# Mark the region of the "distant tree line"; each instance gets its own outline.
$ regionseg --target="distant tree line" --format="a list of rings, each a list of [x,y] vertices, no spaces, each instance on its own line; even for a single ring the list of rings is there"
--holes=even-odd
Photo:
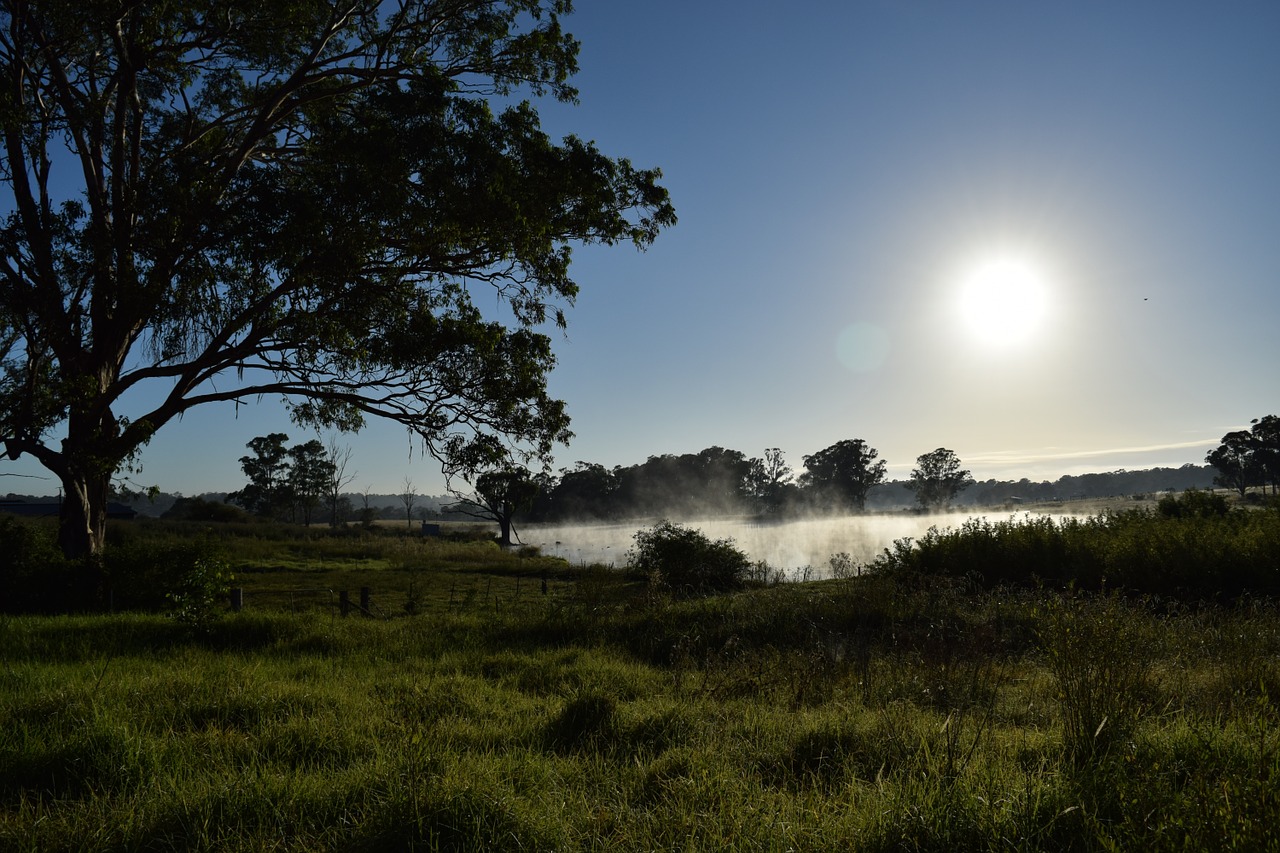
[[[781,448],[769,448],[758,458],[716,445],[695,453],[655,455],[636,465],[612,467],[581,461],[553,475],[512,466],[478,475],[471,491],[433,497],[416,495],[408,482],[402,495],[342,492],[355,475],[347,471],[351,450],[313,441],[289,446],[287,435],[276,433],[249,441],[250,454],[239,460],[249,482],[225,499],[254,515],[305,524],[320,520],[335,524],[397,519],[438,520],[478,518],[494,521],[509,542],[515,522],[605,521],[638,518],[687,518],[734,514],[786,517],[799,514],[894,510],[913,505],[933,511],[951,506],[999,506],[1030,502],[1146,494],[1209,487],[1215,483],[1214,467],[1196,465],[1063,476],[1053,481],[974,480],[955,453],[943,447],[919,456],[909,479],[890,481],[878,452],[861,439],[846,439],[802,458],[798,473],[787,461]],[[1276,472],[1260,436],[1272,435],[1276,417],[1257,420],[1248,445],[1229,434],[1224,443],[1233,453],[1226,472],[1248,471],[1258,485],[1264,472]],[[173,517],[227,518],[209,505],[223,496],[178,500],[162,494],[154,500]],[[1237,488],[1219,467],[1218,484]],[[1241,465],[1241,446],[1253,454]]]
[[[1161,467],[1133,470],[1118,469],[1112,471],[1063,476],[1053,480],[1033,481],[1025,477],[1016,481],[989,479],[977,482],[957,501],[958,505],[990,506],[1028,502],[1067,501],[1128,495],[1137,497],[1195,489],[1205,489],[1214,486],[1214,472],[1210,466],[1187,463],[1177,468]],[[887,503],[902,502],[901,496],[892,494],[892,488],[887,488],[884,494],[878,495]]]
[[[1052,481],[996,480],[975,481],[953,452],[943,447],[919,457],[910,479],[887,481],[883,463],[865,442],[850,440],[803,458],[804,470],[796,476],[776,447],[758,459],[716,446],[695,454],[651,457],[638,465],[609,468],[596,463],[579,462],[556,476],[528,475],[540,487],[526,510],[517,514],[518,520],[532,522],[595,520],[603,521],[650,517],[692,518],[717,514],[748,513],[785,516],[817,512],[888,511],[913,505],[930,510],[959,506],[1015,506],[1022,502],[1060,501],[1128,495],[1140,496],[1212,486],[1213,469],[1189,463],[1182,466],[1064,476]]]
[[[597,463],[580,462],[561,471],[559,476],[529,474],[520,518],[530,521],[603,520],[660,516],[681,518],[748,513],[783,516],[812,512],[855,512],[865,510],[870,494],[885,483],[886,462],[878,458],[878,452],[861,439],[846,439],[802,458],[803,470],[797,475],[779,448],[768,448],[761,457],[748,457],[742,452],[715,446],[696,453],[651,456],[641,464],[609,468]],[[951,451],[941,448],[920,458],[912,481],[918,483],[917,497],[922,506],[945,505],[972,480]],[[935,457],[950,463],[937,470],[922,463]],[[484,504],[482,495],[473,499],[474,504]]]

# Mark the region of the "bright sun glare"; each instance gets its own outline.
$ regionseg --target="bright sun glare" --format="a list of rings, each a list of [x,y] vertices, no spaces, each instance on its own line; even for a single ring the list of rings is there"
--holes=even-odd
[[[1032,263],[1021,257],[1004,256],[987,260],[974,266],[962,280],[959,293],[959,306],[964,323],[970,334],[985,344],[1001,347],[1025,342],[1033,338],[1043,325],[1048,299],[1044,277]]]

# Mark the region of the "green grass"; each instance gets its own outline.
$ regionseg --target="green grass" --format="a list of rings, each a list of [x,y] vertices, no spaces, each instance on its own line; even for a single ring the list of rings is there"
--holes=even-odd
[[[758,591],[732,599],[672,604],[638,599],[606,616],[573,593],[495,612],[476,606],[388,620],[256,611],[222,619],[203,637],[156,616],[11,617],[4,621],[0,700],[0,847],[13,850],[224,849],[1007,849],[1197,849],[1227,839],[1238,849],[1274,848],[1275,775],[1280,766],[1276,706],[1263,687],[1275,681],[1275,613],[1226,613],[1213,620],[1125,611],[1117,600],[1071,602],[1068,611],[1038,618],[1040,604],[887,590],[866,580]],[[1073,704],[1084,701],[1056,675],[1060,656],[1088,656],[1088,649],[1051,637],[1027,644],[1023,619],[1036,631],[1062,628],[1064,619],[1093,620],[1102,634],[1082,641],[1104,651],[1119,640],[1152,644],[1126,681],[1090,675],[1103,700],[1120,698],[1128,716],[1083,752]],[[1220,666],[1243,630],[1268,646],[1241,672]],[[770,635],[775,610],[809,627]]]
[[[149,614],[0,617],[0,849],[17,851],[214,850],[1097,850],[1280,850],[1280,612],[1265,598],[1196,608],[1155,599],[1026,589],[987,591],[964,577],[888,575],[756,588],[728,596],[683,600],[657,594],[627,575],[497,550],[486,543],[387,539],[372,562],[317,561],[310,568],[238,561],[234,542],[221,549],[246,590],[247,610],[195,626]],[[372,586],[376,618],[297,603],[303,589],[356,589]]]

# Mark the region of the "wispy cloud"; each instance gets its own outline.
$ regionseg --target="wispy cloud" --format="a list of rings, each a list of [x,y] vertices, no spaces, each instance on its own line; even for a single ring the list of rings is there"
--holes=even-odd
[[[1214,446],[1220,442],[1221,438],[1206,438],[1197,440],[1160,444],[1101,449],[1075,450],[1063,450],[1053,447],[1027,450],[997,451],[969,455],[963,458],[966,464],[987,465],[1022,465],[1067,460],[1080,460],[1110,457],[1121,455],[1139,455]]]

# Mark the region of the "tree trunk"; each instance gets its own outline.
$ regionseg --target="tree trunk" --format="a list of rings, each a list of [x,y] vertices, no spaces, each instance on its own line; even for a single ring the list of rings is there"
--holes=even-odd
[[[67,421],[67,436],[62,442],[61,464],[57,470],[64,492],[60,513],[58,543],[65,556],[88,563],[99,562],[105,539],[107,506],[111,480],[120,458],[110,447],[119,434],[119,424],[109,409],[99,413],[88,413],[73,405]],[[110,382],[105,378],[99,381],[99,388],[106,388]]]
[[[71,559],[84,560],[95,559],[101,554],[105,539],[107,501],[109,489],[109,477],[105,475],[79,475],[69,473],[62,476],[64,492],[60,512],[58,543],[64,555]]]
[[[503,547],[509,547],[513,544],[511,538],[512,515],[504,512],[498,512],[496,515],[500,530],[499,545]]]
[[[64,490],[60,508],[58,543],[64,555],[72,561],[71,572],[59,608],[68,612],[99,609],[109,602],[102,558],[106,524],[106,509],[109,477],[80,477],[64,473],[61,478]]]

